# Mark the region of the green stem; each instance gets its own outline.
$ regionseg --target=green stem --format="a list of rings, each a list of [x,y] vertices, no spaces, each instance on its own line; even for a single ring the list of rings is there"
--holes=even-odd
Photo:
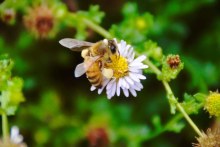
[[[83,21],[86,25],[101,35],[108,39],[113,37],[112,36],[108,31],[107,31],[95,23],[90,20],[86,18],[84,18]]]
[[[155,66],[154,65],[148,58],[145,60],[145,62],[152,70],[156,75],[160,75],[161,73],[161,71]]]
[[[5,112],[6,104],[7,103],[5,99],[3,98],[5,97],[2,97],[1,102],[1,109],[0,109],[2,113],[1,116],[2,114],[2,129],[3,139],[4,143],[6,143],[8,139],[9,135],[8,128],[8,122],[7,113]],[[3,93],[2,91],[2,95],[5,95]]]
[[[172,97],[176,102],[176,106],[178,109],[182,114],[187,121],[199,136],[203,136],[200,130],[199,129],[189,116],[181,105],[176,99],[170,86],[168,82],[166,81],[162,81],[163,84],[168,95],[171,95]],[[145,62],[152,70],[156,75],[160,75],[161,73],[161,72],[151,61],[147,59],[146,61],[145,59]]]
[[[181,105],[179,104],[181,103],[177,103],[177,105],[176,105],[179,110],[183,115],[188,122],[195,131],[201,138],[203,135],[197,126],[192,120]]]
[[[4,142],[6,142],[9,136],[8,129],[8,121],[6,113],[3,113],[2,116],[2,124],[3,138]]]

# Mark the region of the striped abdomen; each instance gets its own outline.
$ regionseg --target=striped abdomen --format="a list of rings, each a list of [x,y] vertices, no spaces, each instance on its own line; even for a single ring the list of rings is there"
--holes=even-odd
[[[102,86],[103,78],[100,65],[100,61],[96,61],[96,62],[92,64],[86,72],[87,77],[91,84],[96,87],[99,88],[103,87]]]

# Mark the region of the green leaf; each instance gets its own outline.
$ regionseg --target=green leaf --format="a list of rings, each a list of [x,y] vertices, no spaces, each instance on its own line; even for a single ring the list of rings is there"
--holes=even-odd
[[[196,94],[192,96],[195,98],[196,98],[196,100],[202,103],[204,103],[207,97],[207,95],[202,93],[196,93]]]
[[[71,18],[74,19],[74,22],[71,23],[71,25],[74,25],[77,31],[77,32],[75,36],[75,38],[79,39],[80,40],[85,40],[85,39],[88,35],[89,34],[87,28],[87,27],[84,22],[84,19],[88,19],[88,20],[92,21],[97,24],[100,24],[105,14],[104,13],[104,12],[99,11],[99,6],[98,5],[94,5],[90,6],[90,7],[88,11],[78,11],[75,16]]]
[[[182,122],[175,122],[171,124],[167,127],[168,132],[169,131],[171,131],[176,133],[180,133],[180,132],[185,126],[186,125]]]
[[[152,123],[154,126],[155,130],[161,130],[162,127],[160,117],[158,115],[154,115],[152,119]]]
[[[105,15],[104,12],[99,11],[99,6],[97,5],[91,5],[88,11],[78,11],[77,13],[78,17],[83,17],[88,19],[98,24],[100,24],[102,20]]]
[[[204,105],[203,102],[204,101],[197,101],[199,100],[197,99],[202,97],[202,94],[195,94],[196,97],[193,96],[186,93],[184,95],[184,100],[181,104],[186,112],[189,114],[198,114],[198,112],[203,105]]]
[[[138,12],[138,7],[136,3],[133,3],[129,2],[125,4],[122,10],[123,15],[126,17],[131,17],[135,16]]]
[[[144,43],[145,52],[144,52],[147,56],[147,57],[152,59],[156,61],[161,63],[162,60],[161,60],[163,56],[162,50],[163,49],[156,44],[158,43],[151,41],[153,40],[149,40]]]
[[[149,30],[153,25],[153,16],[149,13],[145,12],[147,13],[140,14],[137,10],[138,9],[136,4],[132,3],[126,3],[123,9],[124,18],[123,21],[119,24],[114,24],[110,29],[110,33],[117,38],[125,40],[135,46],[139,46],[141,53],[143,50],[143,46],[141,45],[143,41],[144,41],[147,39],[147,35],[149,31]]]

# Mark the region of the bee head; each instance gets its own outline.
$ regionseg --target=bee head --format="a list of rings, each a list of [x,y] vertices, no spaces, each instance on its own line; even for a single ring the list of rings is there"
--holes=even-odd
[[[115,55],[117,52],[119,54],[118,48],[117,44],[115,40],[110,40],[104,39],[103,42],[107,47],[108,48],[106,56],[107,58],[107,62],[111,62],[111,57],[110,59],[111,55]]]
[[[118,49],[117,50],[117,45],[115,41],[113,40],[108,40],[108,46],[112,54],[115,54],[116,53]]]

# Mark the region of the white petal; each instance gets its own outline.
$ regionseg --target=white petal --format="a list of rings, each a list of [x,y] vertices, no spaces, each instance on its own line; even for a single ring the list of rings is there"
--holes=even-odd
[[[129,87],[129,85],[124,78],[121,78],[121,82],[123,87],[128,89]]]
[[[121,40],[120,45],[121,43],[121,47],[125,49],[126,45],[126,42],[123,40]]]
[[[113,97],[109,95],[108,96],[107,94],[107,98],[110,99]]]
[[[128,52],[128,57],[131,57],[133,53],[133,47],[130,47],[129,51]]]
[[[127,82],[131,84],[129,85],[133,85],[134,83],[130,77],[129,76],[125,76],[127,77],[124,77]]]
[[[18,144],[22,142],[23,140],[23,136],[19,134],[19,128],[15,126],[14,125],[11,129],[11,134],[10,138],[12,142]]]
[[[129,95],[128,89],[123,89],[124,94],[127,98]]]
[[[96,87],[92,85],[90,89],[92,91],[93,91],[97,88]]]
[[[118,84],[121,88],[122,84],[122,79],[121,77],[118,81]]]
[[[117,96],[120,96],[120,87],[118,83],[117,85],[117,89],[116,93],[117,91]]]
[[[140,81],[136,75],[136,74],[130,72],[129,75],[130,78],[137,82],[141,82]]]
[[[16,137],[18,134],[19,136],[19,128],[17,126],[13,126],[11,129],[11,133],[9,134],[11,134],[11,138]]]
[[[98,94],[102,94],[101,93],[106,86],[110,80],[111,79],[108,79],[104,80],[102,88],[98,89]]]
[[[137,62],[133,61],[129,64],[129,67],[137,67],[138,68],[144,66],[142,65],[146,65],[141,62]],[[147,64],[146,66],[148,67]]]
[[[129,67],[136,67],[144,65],[144,64],[140,62],[136,62],[132,61],[129,65]]]
[[[147,78],[143,75],[141,74],[140,74],[136,74],[138,78],[143,80]]]
[[[121,48],[121,44],[117,44],[119,52],[121,53],[123,50]]]
[[[138,68],[141,69],[145,69],[149,67],[148,65],[144,65],[143,63],[143,65]]]
[[[118,83],[114,82],[111,90],[111,96],[114,96],[116,92],[117,84]]]
[[[137,95],[136,91],[132,88],[129,89],[129,90],[134,97],[138,96]]]
[[[145,60],[146,58],[146,56],[144,55],[142,55],[140,56],[133,61],[134,62],[141,62]]]
[[[134,60],[135,55],[134,51],[132,55],[132,60]]]
[[[129,65],[129,70],[131,68],[140,69],[144,69],[148,68],[148,65],[145,65],[141,63],[135,65],[133,64]]]
[[[115,79],[112,80],[108,83],[106,89],[108,89],[106,90],[111,89],[112,86],[115,81]]]
[[[126,45],[128,46],[125,46],[124,57],[126,57],[127,59],[128,55],[127,57],[128,53],[128,49],[130,48],[130,45]]]
[[[130,67],[129,70],[130,72],[139,73],[140,73],[140,69],[138,69],[135,67]]]
[[[136,87],[140,89],[144,88],[143,87],[143,86],[140,82],[136,82],[134,83],[135,87]]]
[[[141,91],[141,88],[140,88],[136,86],[134,87],[133,88],[137,91]]]

